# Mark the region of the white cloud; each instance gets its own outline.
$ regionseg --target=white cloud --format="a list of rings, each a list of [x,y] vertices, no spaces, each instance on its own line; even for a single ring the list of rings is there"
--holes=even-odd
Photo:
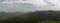
[[[7,8],[1,10],[4,11],[8,11],[6,12],[11,11],[9,12],[13,11],[17,12],[15,11],[32,11],[33,10],[34,11],[38,9],[38,8],[31,9],[29,8],[14,8],[18,6],[13,4],[16,3],[20,3],[18,4],[23,3],[29,3],[41,6],[47,5],[44,1],[40,0],[29,0],[25,1],[19,0],[15,1],[17,0],[8,0],[1,2],[3,4],[1,5],[6,4],[6,6]]]
[[[1,2],[4,3],[10,4],[15,3],[31,3],[37,5],[48,5],[42,0],[29,0],[25,1],[19,0],[8,0]]]
[[[55,2],[55,5],[57,5],[53,7],[50,9],[56,10],[60,10],[60,1],[58,0]]]
[[[36,10],[46,10],[50,9],[55,10],[60,10],[60,1],[56,0],[46,0],[49,2],[55,5],[54,7],[50,8],[46,5],[48,5],[47,2],[42,1],[44,0],[29,0],[25,1],[19,0],[8,0],[10,1],[6,0],[7,1],[3,1],[2,4],[7,4],[7,7],[9,8],[5,8],[4,11],[5,11],[9,10],[7,11],[12,10],[14,9],[12,8],[16,6],[15,5],[11,5],[11,4],[18,3],[29,3],[37,5],[42,6],[41,8],[36,8]],[[16,8],[13,10],[16,10],[17,9],[19,12],[19,9]],[[25,8],[22,10],[26,9],[27,11],[27,8]],[[33,10],[32,8],[31,10]],[[22,9],[22,8],[21,7],[21,9]]]

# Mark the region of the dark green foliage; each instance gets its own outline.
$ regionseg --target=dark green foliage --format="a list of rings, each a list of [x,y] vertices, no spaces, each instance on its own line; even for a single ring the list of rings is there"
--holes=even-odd
[[[60,23],[60,11],[54,11],[48,10],[50,11],[39,11],[26,13],[20,13],[18,12],[14,13],[10,13],[0,12],[0,23],[44,23],[42,22],[47,23]]]

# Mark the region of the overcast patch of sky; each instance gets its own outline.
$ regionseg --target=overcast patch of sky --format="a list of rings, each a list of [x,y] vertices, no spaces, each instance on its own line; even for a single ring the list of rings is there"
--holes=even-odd
[[[44,0],[25,0],[27,1],[17,0],[7,0],[2,3],[15,3],[13,2],[18,3],[22,3],[20,2],[28,3],[37,4],[42,5],[46,4],[45,5],[48,3],[44,2]],[[59,0],[45,0],[46,1],[47,1],[53,4],[57,4],[55,3]],[[0,0],[2,1],[4,0]]]
[[[25,1],[19,0],[8,0],[10,1],[7,0],[2,2],[4,4],[9,4],[9,5],[15,3],[29,3],[41,6],[45,7],[46,10],[48,8],[49,9],[49,7],[47,7],[48,6],[52,6],[51,10],[52,9],[56,10],[56,9],[60,10],[60,1],[58,0],[44,0],[46,1],[42,0],[29,0]],[[44,6],[46,5],[46,7]],[[8,6],[8,7],[9,7],[10,6]],[[43,9],[43,8],[42,7],[42,9]]]
[[[56,6],[47,0],[42,0],[48,4],[47,6],[51,8],[51,7]]]
[[[29,0],[25,1],[19,0],[8,0],[10,1],[7,0],[2,2],[5,3],[9,4],[14,3],[30,3],[38,5],[47,5],[44,1],[40,0]]]

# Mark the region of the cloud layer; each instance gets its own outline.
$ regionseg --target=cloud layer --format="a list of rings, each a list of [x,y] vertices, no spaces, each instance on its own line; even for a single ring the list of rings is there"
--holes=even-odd
[[[60,1],[58,0],[0,0],[0,11],[9,11],[13,10],[11,11],[15,10],[15,12],[18,8],[13,8],[19,5],[14,5],[16,2],[17,4],[20,3],[18,4],[23,3],[28,3],[33,4],[37,6],[38,6],[40,7],[32,8],[33,9],[27,8],[19,8],[19,9],[23,10],[27,9],[25,10],[60,10]]]

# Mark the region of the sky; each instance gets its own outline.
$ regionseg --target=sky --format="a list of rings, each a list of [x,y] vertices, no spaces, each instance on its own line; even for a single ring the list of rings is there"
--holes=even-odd
[[[13,9],[11,8],[16,6],[10,4],[17,3],[29,3],[39,6],[39,8],[33,8],[36,10],[60,10],[60,0],[0,0],[0,10],[7,11],[11,9]],[[19,8],[22,10],[24,9]],[[26,9],[25,7],[24,10]],[[7,7],[6,8],[6,6],[7,6]],[[16,9],[17,9],[17,8],[16,7]],[[28,8],[27,7],[27,9],[28,9]],[[32,8],[32,10],[33,10],[33,9]]]

